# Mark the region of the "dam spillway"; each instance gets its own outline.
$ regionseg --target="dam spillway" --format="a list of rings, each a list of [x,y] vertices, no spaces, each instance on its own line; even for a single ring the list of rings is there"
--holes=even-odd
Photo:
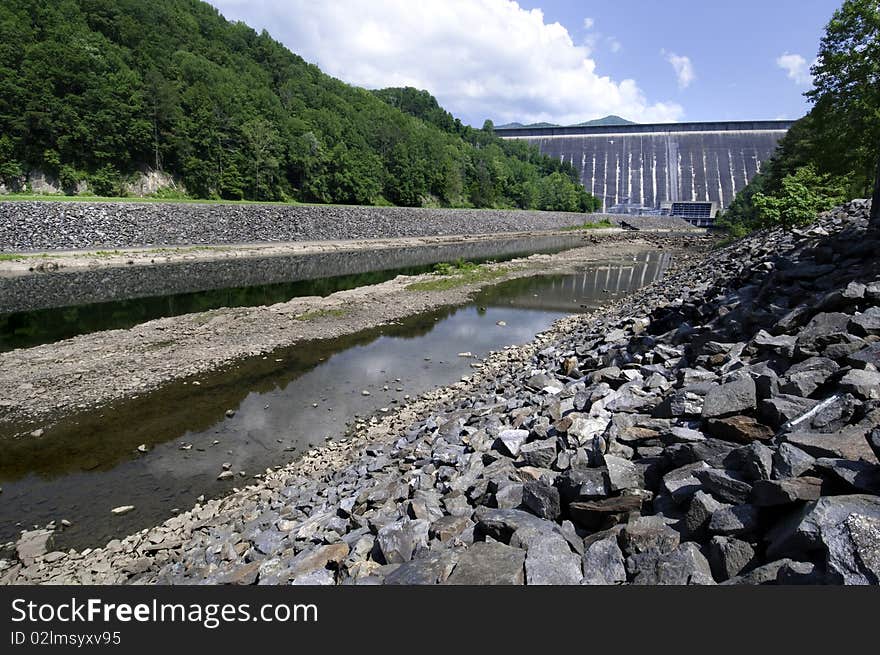
[[[604,213],[625,206],[659,210],[666,204],[674,202],[715,202],[720,209],[728,207],[738,191],[744,188],[773,154],[779,141],[791,126],[793,121],[754,121],[750,122],[729,122],[551,127],[524,127],[496,128],[496,133],[503,138],[523,139],[538,146],[542,153],[572,165],[577,171],[586,190],[600,199]]]

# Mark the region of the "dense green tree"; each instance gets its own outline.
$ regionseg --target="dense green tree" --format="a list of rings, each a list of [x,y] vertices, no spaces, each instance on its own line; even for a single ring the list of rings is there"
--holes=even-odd
[[[814,219],[818,212],[827,210],[842,202],[846,196],[845,188],[830,175],[819,175],[813,166],[809,165],[798,169],[793,173],[782,179],[780,191],[774,194],[755,193],[752,204],[768,223],[781,226],[786,229],[807,223]]]
[[[814,88],[806,94],[822,118],[816,124],[824,155],[822,170],[850,177],[852,185],[863,195],[880,190],[880,3],[876,0],[846,0],[834,14],[822,39],[816,64],[812,68]],[[880,202],[874,202],[873,218],[880,223]]]
[[[832,198],[842,189],[842,198],[874,196],[872,221],[879,222],[880,202],[880,3],[876,0],[845,0],[829,21],[820,45],[816,64],[812,68],[813,88],[805,94],[813,105],[808,115],[796,122],[781,141],[774,156],[761,173],[734,200],[720,223],[736,234],[780,222],[790,224],[799,211],[796,206],[805,211],[819,201],[817,196]],[[806,184],[804,201],[797,204],[790,193],[802,183]]]

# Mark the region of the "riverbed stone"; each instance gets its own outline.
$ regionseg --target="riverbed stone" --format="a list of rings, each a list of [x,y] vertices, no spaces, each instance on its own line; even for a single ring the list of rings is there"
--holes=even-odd
[[[16,543],[15,548],[18,559],[26,566],[31,566],[39,558],[47,553],[54,543],[54,534],[52,530],[38,529],[23,532]]]

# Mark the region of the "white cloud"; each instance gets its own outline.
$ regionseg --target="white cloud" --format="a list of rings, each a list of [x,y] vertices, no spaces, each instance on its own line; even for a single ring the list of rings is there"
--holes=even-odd
[[[617,53],[621,51],[622,45],[619,40],[614,37],[607,37],[608,47],[612,53]]]
[[[583,23],[584,29],[589,30],[593,28],[595,23],[594,19],[590,17],[586,17],[588,18],[584,18]]]
[[[649,101],[634,79],[615,80],[598,72],[588,46],[575,44],[568,30],[558,23],[547,23],[540,9],[527,10],[510,0],[425,0],[416,4],[405,0],[342,0],[335,2],[315,2],[311,0],[210,0],[227,18],[242,20],[257,29],[266,28],[272,36],[331,75],[368,88],[409,85],[431,91],[443,106],[473,125],[480,125],[487,116],[497,123],[547,121],[566,124],[612,114],[643,122],[663,122],[681,119],[685,111],[678,103]]]
[[[797,84],[803,86],[808,86],[812,84],[812,78],[807,60],[802,56],[798,54],[791,54],[786,52],[776,59],[777,66],[785,70],[788,78],[792,80]]]
[[[663,51],[660,52],[666,56],[666,60],[671,64],[675,72],[679,89],[685,89],[695,80],[695,75],[692,63],[689,57],[685,56],[681,56],[671,52],[667,53]]]

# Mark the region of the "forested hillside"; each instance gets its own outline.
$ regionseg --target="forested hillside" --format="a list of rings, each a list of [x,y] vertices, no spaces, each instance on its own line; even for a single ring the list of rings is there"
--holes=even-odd
[[[482,131],[468,127],[440,108],[430,94],[412,89],[362,90],[327,76],[264,33],[258,34],[244,24],[227,22],[212,6],[197,0],[56,0],[50,2],[4,0],[0,5],[0,180],[13,188],[30,169],[44,170],[71,191],[83,180],[97,194],[117,195],[135,171],[148,167],[175,175],[192,196],[233,199],[294,200],[338,203],[460,206],[587,210],[599,204],[578,183],[572,166],[541,156],[535,147],[496,138],[489,123]]]

